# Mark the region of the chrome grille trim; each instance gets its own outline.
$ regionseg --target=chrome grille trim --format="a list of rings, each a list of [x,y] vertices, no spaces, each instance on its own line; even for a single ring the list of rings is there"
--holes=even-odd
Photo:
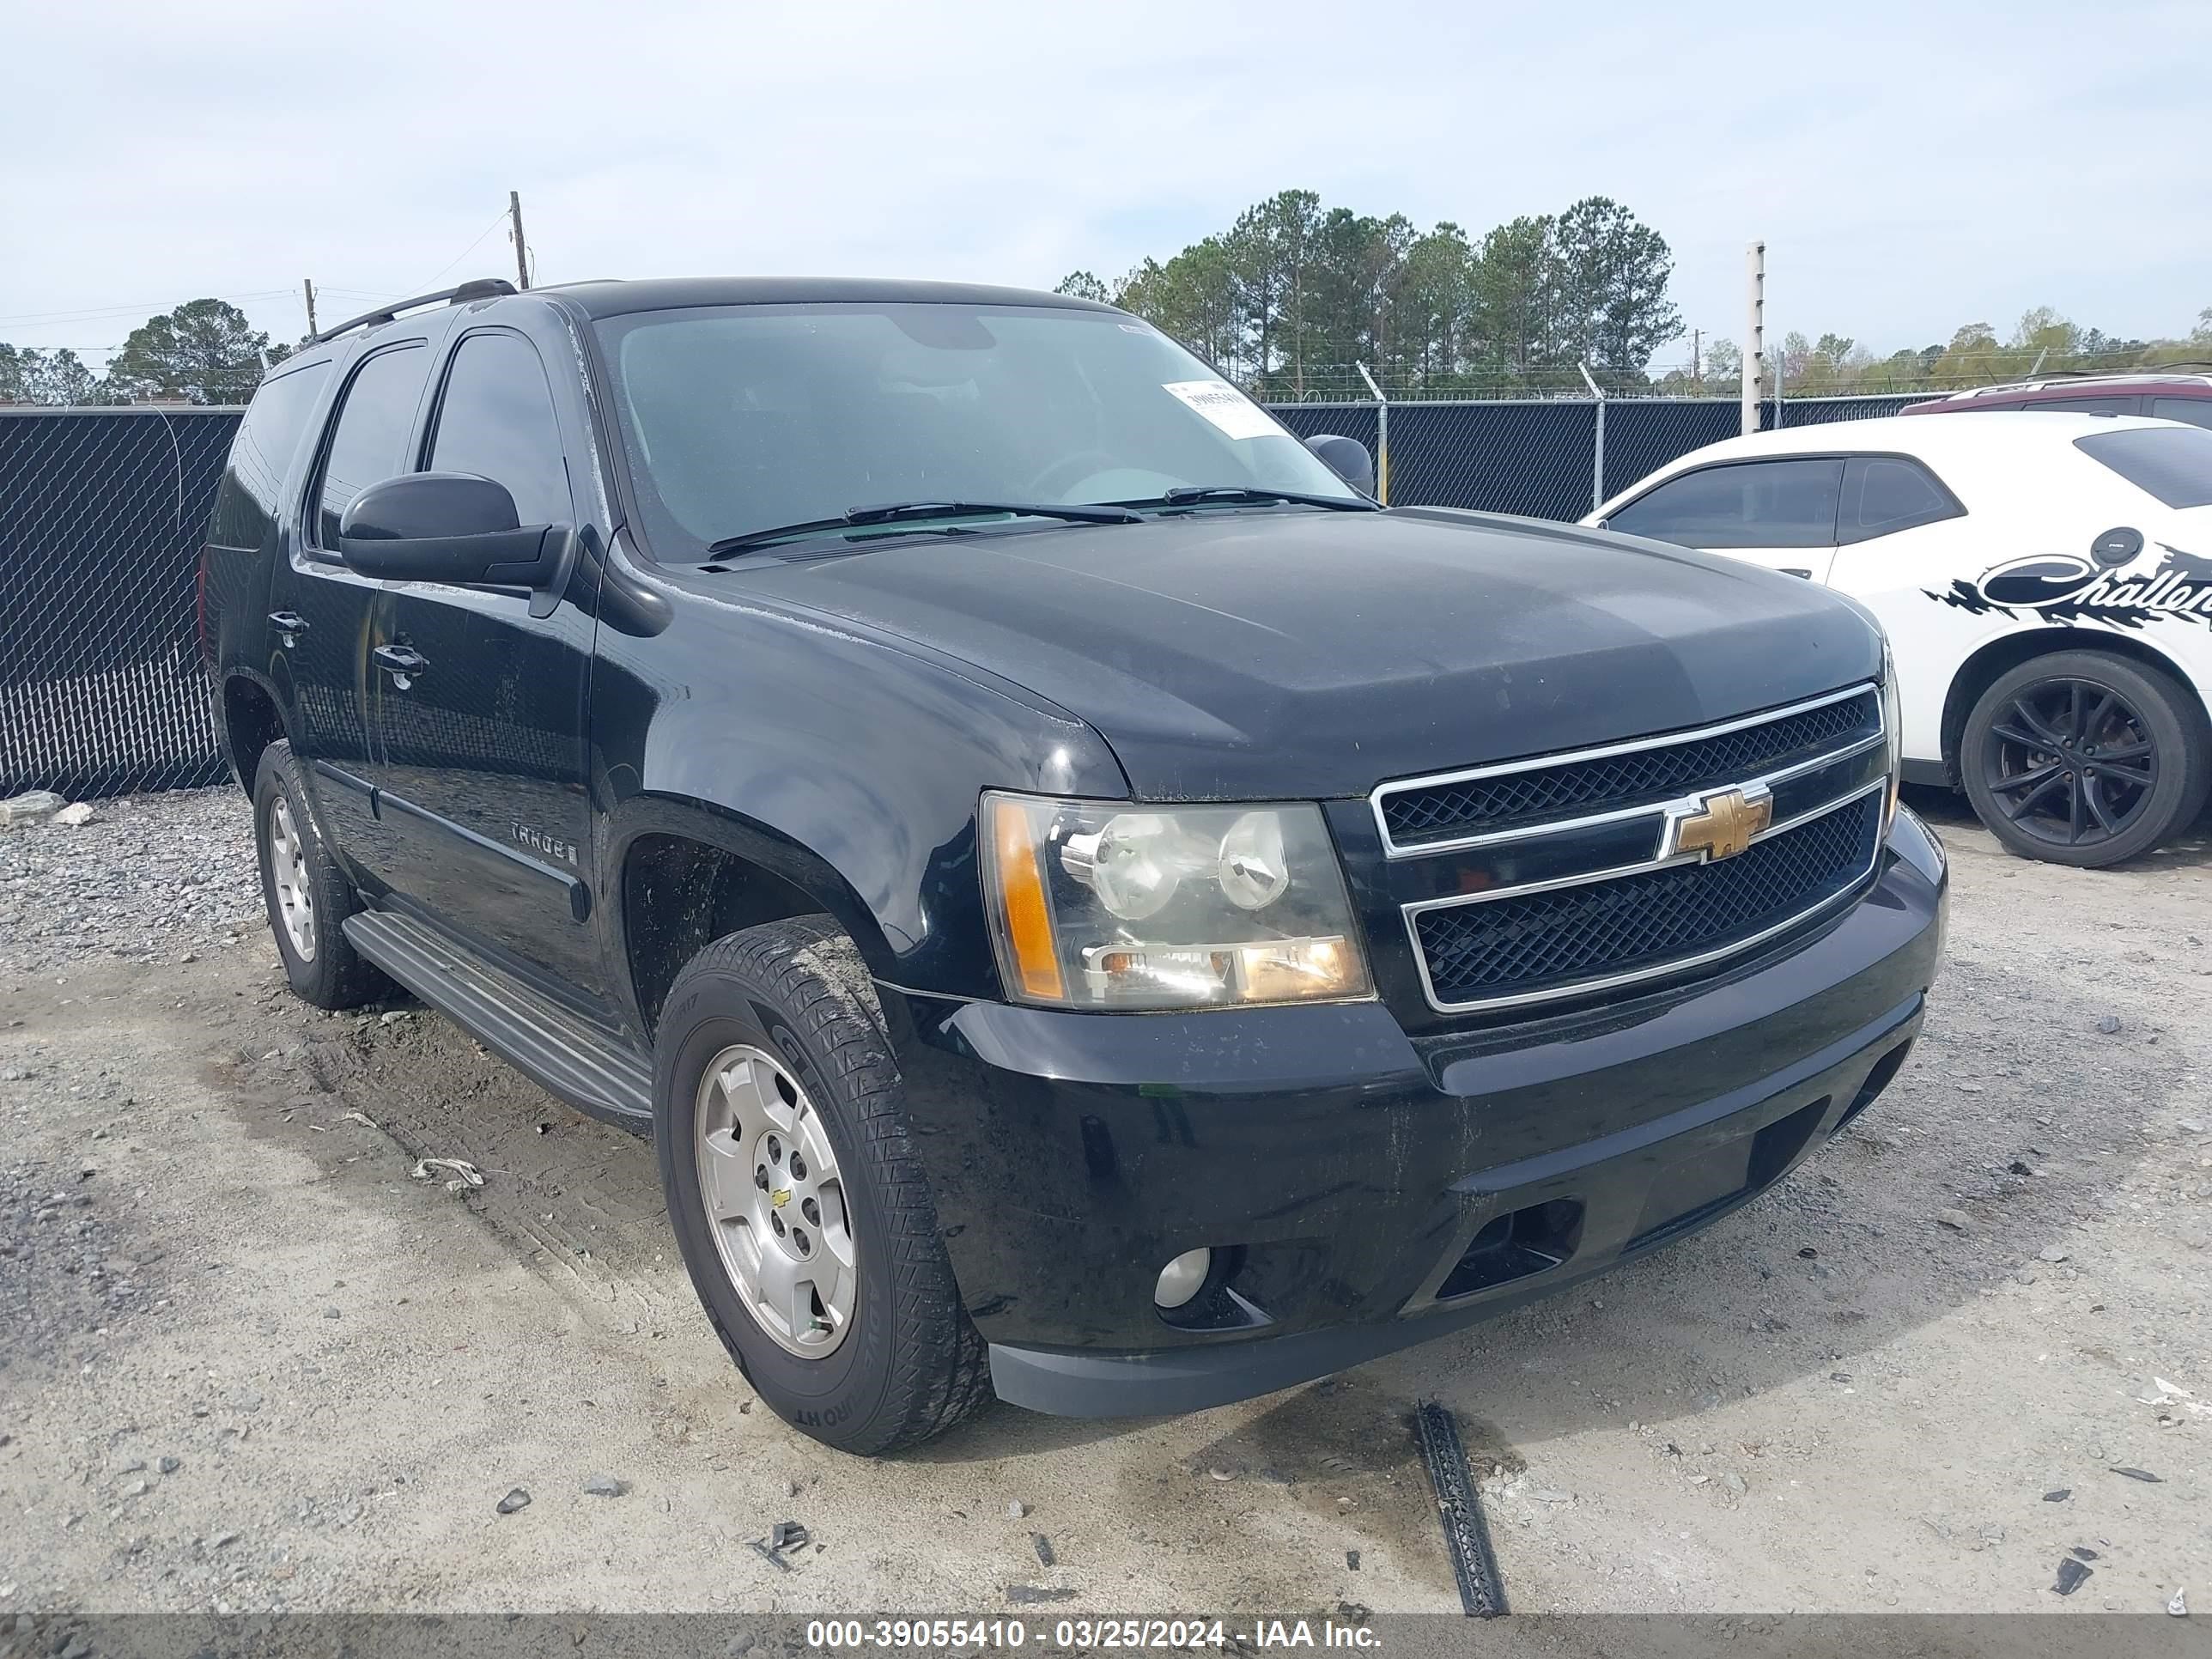
[[[1580,996],[1707,966],[1745,951],[1858,898],[1879,866],[1886,837],[1877,830],[1869,862],[1844,889],[1752,935],[1712,949],[1618,973],[1595,975],[1536,990],[1451,1002],[1439,1000],[1416,924],[1422,913],[1616,879],[1705,860],[1702,852],[1657,859],[1598,872],[1413,902],[1401,907],[1409,944],[1426,1001],[1434,1011],[1446,1014],[1493,1011]],[[1847,808],[1891,786],[1886,776],[1768,829],[1752,839],[1756,844]]]
[[[1518,825],[1505,830],[1407,845],[1395,840],[1384,811],[1385,799],[1398,794],[1681,745],[1747,730],[1872,693],[1880,708],[1880,684],[1870,681],[1797,702],[1689,731],[1385,782],[1372,791],[1369,802],[1386,859],[1401,860],[1431,856],[1663,813],[1671,803],[1667,801]],[[1888,739],[1887,731],[1747,783],[1781,781],[1870,749]]]

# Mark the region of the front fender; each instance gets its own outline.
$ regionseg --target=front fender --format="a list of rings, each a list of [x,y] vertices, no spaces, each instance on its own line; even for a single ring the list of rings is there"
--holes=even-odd
[[[592,694],[595,768],[608,811],[599,856],[601,892],[617,892],[627,848],[641,833],[696,833],[767,867],[813,895],[855,938],[872,973],[899,986],[956,997],[996,997],[1000,992],[975,863],[975,812],[981,791],[995,787],[1103,799],[1127,799],[1129,782],[1103,738],[1072,715],[837,619],[700,595],[687,586],[669,586],[670,624],[649,640],[602,629]]]

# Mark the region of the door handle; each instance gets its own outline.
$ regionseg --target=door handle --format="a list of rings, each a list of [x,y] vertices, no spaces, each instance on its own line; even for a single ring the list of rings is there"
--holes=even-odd
[[[279,632],[282,646],[288,649],[295,644],[296,636],[307,631],[309,625],[306,618],[290,611],[280,611],[268,614],[267,620]]]
[[[1813,571],[1808,568],[1780,567],[1780,573],[1808,580],[1812,578]]]
[[[378,666],[392,675],[394,689],[403,691],[410,689],[413,678],[429,666],[427,659],[404,644],[386,644],[375,647],[371,654]]]

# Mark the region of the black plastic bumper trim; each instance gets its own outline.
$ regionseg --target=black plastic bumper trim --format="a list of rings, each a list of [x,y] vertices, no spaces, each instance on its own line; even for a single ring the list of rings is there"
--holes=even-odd
[[[1048,1414],[1079,1417],[1166,1416],[1205,1409],[1285,1389],[1456,1332],[1702,1230],[1769,1189],[1786,1170],[1651,1236],[1449,1305],[1416,1300],[1417,1310],[1388,1321],[1139,1352],[1051,1349],[992,1343],[988,1351],[994,1389],[1000,1401]],[[1918,994],[1810,1059],[1748,1087],[1641,1127],[1624,1144],[1593,1158],[1588,1146],[1566,1150],[1577,1170],[1595,1169],[1625,1152],[1635,1157],[1671,1137],[1714,1127],[1729,1109],[1758,1116],[1757,1127],[1803,1103],[1778,1097],[1828,1093],[1828,1115],[1840,1115],[1836,1082],[1855,1090],[1861,1079],[1849,1069],[1862,1059],[1869,1072],[1888,1048],[1915,1034],[1926,999]],[[1547,1159],[1529,1161],[1522,1173],[1565,1173]],[[1460,1183],[1487,1187],[1494,1171]]]

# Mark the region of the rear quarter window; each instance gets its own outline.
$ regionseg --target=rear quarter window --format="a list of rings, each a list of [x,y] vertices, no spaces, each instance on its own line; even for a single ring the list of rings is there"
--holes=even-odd
[[[209,540],[221,545],[247,549],[261,547],[277,515],[287,474],[299,454],[309,418],[328,377],[330,365],[325,361],[266,380],[256,392],[235,434],[211,520]]]
[[[1875,539],[1904,530],[1963,515],[1964,508],[1927,466],[1908,457],[1875,455],[1852,458],[1846,466],[1838,542],[1850,544]]]
[[[2169,507],[2179,509],[2212,505],[2212,431],[2198,427],[2171,426],[2160,428],[2145,427],[2088,435],[2074,441],[2075,447]]]
[[[2024,402],[2019,407],[2033,412],[2084,413],[2119,416],[2142,413],[2142,399],[2135,395],[2031,399]]]
[[[2147,412],[2157,418],[2173,420],[2204,428],[2212,428],[2212,398],[2160,397],[2153,399]]]

